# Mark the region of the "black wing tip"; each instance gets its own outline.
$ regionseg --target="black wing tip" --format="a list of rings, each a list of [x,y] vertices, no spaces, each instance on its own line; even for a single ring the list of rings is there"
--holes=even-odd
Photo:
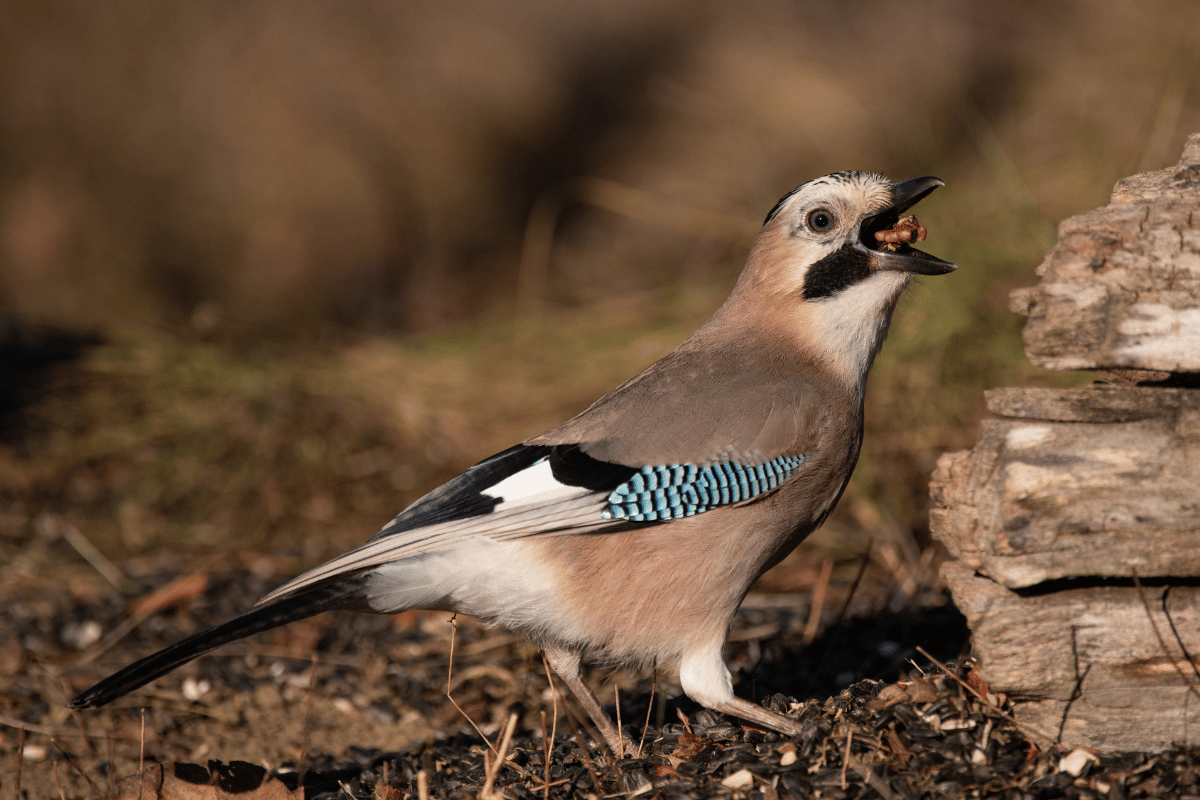
[[[66,708],[73,710],[83,710],[101,707],[110,703],[114,700],[145,685],[170,670],[156,669],[146,669],[146,663],[156,658],[157,653],[104,679],[67,701]]]
[[[116,697],[104,697],[99,693],[93,691],[95,687],[91,690],[88,690],[69,700],[65,705],[66,709],[77,710],[81,710],[97,708],[107,704]]]

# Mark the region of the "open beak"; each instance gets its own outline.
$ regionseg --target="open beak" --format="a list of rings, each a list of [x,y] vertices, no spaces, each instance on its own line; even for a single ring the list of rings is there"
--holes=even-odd
[[[905,242],[893,244],[894,250],[888,248],[875,237],[875,233],[892,229],[907,210],[944,183],[936,177],[920,177],[893,185],[893,204],[886,209],[863,220],[860,230],[860,246],[871,252],[875,265],[875,269],[899,271],[928,275],[946,274],[957,269],[957,265],[941,259],[914,248]]]

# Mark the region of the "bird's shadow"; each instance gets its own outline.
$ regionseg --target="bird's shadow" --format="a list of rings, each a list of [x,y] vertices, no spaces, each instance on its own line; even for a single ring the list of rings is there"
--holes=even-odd
[[[802,700],[827,698],[864,679],[893,682],[904,674],[927,668],[929,661],[915,650],[919,646],[944,663],[959,659],[967,645],[970,633],[965,618],[951,603],[939,607],[880,612],[872,616],[847,619],[826,629],[809,645],[804,645],[799,635],[787,634],[760,643],[761,655],[740,677],[742,682],[751,682],[759,699],[769,693],[779,692]]]

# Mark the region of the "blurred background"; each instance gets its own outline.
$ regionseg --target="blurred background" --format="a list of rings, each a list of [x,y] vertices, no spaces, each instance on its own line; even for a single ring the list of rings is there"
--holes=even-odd
[[[948,183],[917,210],[930,232],[925,249],[962,265],[957,274],[919,282],[904,299],[870,382],[866,447],[853,483],[830,526],[763,584],[774,591],[811,588],[824,561],[835,565],[834,585],[848,586],[868,550],[881,606],[936,587],[936,553],[927,537],[926,482],[938,453],[972,444],[988,386],[1082,382],[1087,376],[1042,375],[1027,364],[1007,292],[1029,283],[1062,218],[1101,205],[1119,177],[1175,163],[1187,132],[1200,131],[1200,5],[1190,0],[1065,0],[994,3],[645,0],[486,2],[195,2],[8,0],[0,27],[0,337],[0,558],[15,575],[61,587],[63,574],[91,574],[85,556],[115,585],[155,570],[249,568],[265,576],[290,575],[363,540],[404,505],[473,462],[561,421],[674,347],[718,306],[736,277],[763,216],[779,196],[809,178],[843,168],[879,171],[897,180],[932,173]],[[70,582],[77,596],[106,589],[83,579]]]

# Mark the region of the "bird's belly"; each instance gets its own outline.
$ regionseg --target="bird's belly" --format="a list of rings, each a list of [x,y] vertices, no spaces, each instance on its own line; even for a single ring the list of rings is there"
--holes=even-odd
[[[558,584],[555,625],[541,632],[550,642],[581,651],[595,659],[622,664],[667,664],[686,653],[723,643],[730,621],[749,587],[762,571],[764,557],[777,546],[781,533],[756,524],[762,521],[742,508],[737,514],[715,511],[663,525],[617,533],[538,538],[526,543],[544,569]]]
[[[527,541],[496,541],[483,537],[471,537],[446,548],[378,566],[369,572],[367,593],[370,609],[378,613],[393,613],[412,608],[449,611],[476,617],[488,623],[537,640],[544,639],[543,630],[561,631],[570,626],[559,607],[558,595],[561,591],[561,582],[550,566],[542,563]]]
[[[668,664],[686,653],[721,645],[744,593],[778,553],[793,547],[794,522],[787,526],[766,504],[720,509],[663,524],[612,533],[545,536],[499,542],[482,537],[461,540],[448,548],[376,567],[369,575],[368,597],[372,610],[386,614],[410,608],[438,609],[470,615],[543,645],[554,644],[605,662],[632,665]]]

